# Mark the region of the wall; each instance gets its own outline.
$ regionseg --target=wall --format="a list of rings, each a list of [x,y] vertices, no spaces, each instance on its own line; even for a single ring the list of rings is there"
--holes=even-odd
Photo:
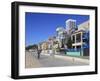
[[[80,52],[66,52],[66,55],[75,56],[80,56]]]
[[[10,78],[10,72],[11,70],[10,69],[11,68],[11,2],[15,0],[2,0],[0,1],[0,81],[13,81],[13,79]],[[67,76],[67,77],[60,77],[58,78],[58,77],[55,77],[55,78],[26,79],[25,81],[51,81],[52,80],[52,81],[99,81],[100,80],[100,74],[97,75],[83,75],[83,76]],[[99,10],[100,10],[100,6],[99,5],[100,5],[100,0],[21,0],[21,1],[35,1],[36,2],[37,1],[37,2],[44,2],[45,3],[49,2],[49,3],[58,3],[58,4],[74,4],[74,5],[77,5],[78,4],[78,5],[91,5],[91,6],[94,5],[94,6],[99,6]],[[100,30],[100,23],[98,27],[98,29]],[[98,21],[100,21],[100,15],[98,17],[99,19]],[[100,41],[100,37],[99,38],[98,41]],[[100,63],[99,63],[99,67],[100,67]],[[99,43],[98,45],[100,45],[100,42]],[[99,11],[99,14],[100,14],[100,11]],[[100,57],[100,55],[97,56]],[[100,62],[100,59],[98,60]],[[100,35],[100,32],[99,32]],[[99,46],[100,49],[100,46]],[[100,53],[100,50],[99,53]],[[23,81],[21,80],[21,81]],[[19,0],[20,1],[20,0]],[[100,70],[99,71],[100,71]]]

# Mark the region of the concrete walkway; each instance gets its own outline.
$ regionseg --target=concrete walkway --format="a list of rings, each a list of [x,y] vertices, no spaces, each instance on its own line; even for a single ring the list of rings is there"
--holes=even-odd
[[[76,62],[80,62],[84,63],[89,64],[89,59],[84,59],[76,57],[73,57],[65,55],[59,55],[55,54],[54,57],[56,58],[65,59],[66,61],[66,59],[70,61]],[[50,56],[50,54],[41,54],[44,55]]]
[[[89,64],[89,60],[86,59],[86,60],[78,58],[70,57],[69,56],[55,55],[54,56],[49,54],[41,54],[40,59],[37,59],[37,53],[34,53],[26,52],[25,57],[26,55],[25,62],[25,67],[27,68],[31,68],[46,67],[53,67],[68,66],[75,66],[88,65]]]
[[[37,67],[41,67],[39,66],[41,65],[37,59],[33,56],[32,55],[31,53],[27,52],[25,55],[25,68]]]

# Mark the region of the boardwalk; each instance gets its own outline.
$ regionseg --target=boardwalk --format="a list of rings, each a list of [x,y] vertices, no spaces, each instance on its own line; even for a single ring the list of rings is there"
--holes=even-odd
[[[37,59],[37,54],[36,53],[26,52],[25,57],[25,67],[28,68],[44,67],[53,67],[66,66],[73,66],[84,65],[88,65],[89,64],[89,60],[88,60],[84,59],[86,60],[79,59],[72,57],[65,56],[59,55],[50,56],[50,54],[41,54],[40,59]]]

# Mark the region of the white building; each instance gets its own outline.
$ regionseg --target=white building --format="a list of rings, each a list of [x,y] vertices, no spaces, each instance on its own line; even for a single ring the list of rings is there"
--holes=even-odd
[[[63,39],[64,38],[63,31],[64,33],[64,28],[63,27],[59,27],[56,29],[57,35],[58,40],[59,39]]]
[[[64,45],[67,41],[67,36],[68,38],[67,32],[63,27],[59,27],[56,29],[57,35],[57,39],[59,43],[60,47],[63,47]]]
[[[90,31],[89,30],[89,20],[86,21],[82,23],[83,24],[78,25],[78,30]]]
[[[72,19],[68,19],[67,21],[66,19],[66,29],[68,33],[68,34],[72,34],[75,30],[77,26],[76,25],[76,20]]]
[[[64,28],[63,27],[59,27],[56,29],[57,35],[57,40],[59,43],[60,48],[62,45],[62,41],[64,38],[63,34],[64,30]]]
[[[87,40],[83,37],[86,36],[85,34],[87,30],[89,33],[89,20],[82,23],[83,24],[78,25],[78,30],[77,30],[72,34],[71,35],[71,39],[73,43],[72,42],[72,47],[76,49],[80,49],[79,48],[83,49],[83,45],[85,44],[85,40]],[[84,55],[82,52],[82,57]]]

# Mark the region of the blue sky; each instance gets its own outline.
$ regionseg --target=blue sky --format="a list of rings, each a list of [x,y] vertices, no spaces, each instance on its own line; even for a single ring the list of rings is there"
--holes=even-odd
[[[87,15],[82,15],[66,14],[53,14],[49,13],[51,14],[47,13],[36,13],[26,12],[25,15],[25,46],[32,45],[32,44],[36,44],[43,41],[49,39],[47,38],[55,35],[56,35],[56,29],[59,25],[60,26],[65,28],[66,26],[65,21],[68,19],[74,19],[78,22],[76,24],[78,25],[85,21],[89,20],[89,16]]]

